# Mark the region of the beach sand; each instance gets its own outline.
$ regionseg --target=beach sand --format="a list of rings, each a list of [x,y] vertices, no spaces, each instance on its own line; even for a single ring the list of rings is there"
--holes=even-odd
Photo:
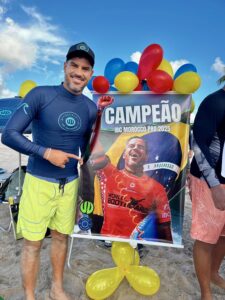
[[[200,295],[199,288],[194,269],[192,258],[192,250],[193,242],[190,237],[189,233],[191,217],[191,203],[187,192],[186,194],[185,213],[183,235],[184,249],[179,249],[166,247],[146,246],[146,250],[147,254],[141,259],[140,265],[148,266],[156,271],[160,277],[161,285],[158,293],[153,296],[143,296],[134,291],[124,279],[118,288],[108,300],[144,300],[148,299],[157,300],[194,300],[200,299]],[[89,299],[85,291],[85,284],[89,276],[94,272],[98,270],[115,266],[112,260],[110,249],[100,247],[98,242],[93,240],[75,239],[71,260],[71,270],[66,266],[65,270],[64,285],[66,291],[70,294],[72,299],[77,300],[84,300]],[[20,273],[20,257],[23,240],[15,240],[12,231],[8,232],[0,231],[0,295],[6,300],[20,300],[24,299]],[[51,281],[51,270],[49,254],[51,238],[44,239],[41,255],[41,267],[36,290],[37,300],[47,300]],[[6,169],[9,173],[18,166],[18,153],[0,144],[0,167]],[[8,204],[0,204],[0,226],[7,228],[10,221]],[[220,300],[225,299],[225,291],[213,286],[214,300]],[[222,266],[221,273],[225,276],[225,260]],[[26,164],[27,158],[22,155],[22,163]]]

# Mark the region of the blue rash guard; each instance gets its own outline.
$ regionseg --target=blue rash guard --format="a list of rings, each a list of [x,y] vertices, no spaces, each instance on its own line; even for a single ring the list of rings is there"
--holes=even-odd
[[[225,139],[225,89],[221,89],[206,97],[201,104],[196,115],[193,128],[193,143],[194,157],[191,164],[191,174],[197,177],[205,180],[210,188],[225,183],[225,179],[221,175],[222,155]]]
[[[91,134],[93,125],[96,119],[97,113],[97,109],[96,104],[84,95],[75,95],[66,90],[62,85],[58,86],[51,86],[37,87],[31,90],[27,95],[21,105],[6,125],[2,135],[2,143],[13,149],[29,156],[27,170],[31,175],[47,178],[53,178],[57,179],[78,176],[77,165],[77,160],[70,158],[65,168],[55,166],[43,158],[44,153],[47,148],[57,149],[69,153],[79,155],[79,150],[84,154],[88,142]],[[23,134],[24,131],[32,121],[32,128],[33,142],[29,141]]]

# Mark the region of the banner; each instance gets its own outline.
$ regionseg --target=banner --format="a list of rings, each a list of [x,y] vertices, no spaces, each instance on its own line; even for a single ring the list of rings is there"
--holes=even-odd
[[[182,247],[182,232],[184,209],[186,172],[188,157],[189,119],[191,96],[172,93],[164,94],[154,94],[150,92],[135,92],[130,94],[109,93],[115,100],[110,106],[106,107],[101,116],[101,124],[95,144],[86,163],[81,168],[81,173],[75,229],[73,236],[87,238],[134,242],[146,244],[153,244],[165,246]],[[93,99],[96,103],[101,95],[95,94]]]

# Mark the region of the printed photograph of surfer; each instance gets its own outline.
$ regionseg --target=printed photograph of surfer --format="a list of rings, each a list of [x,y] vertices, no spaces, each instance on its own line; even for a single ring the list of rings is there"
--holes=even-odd
[[[81,167],[76,223],[74,232],[81,235],[88,235],[94,238],[112,237],[138,240],[138,243],[153,242],[162,242],[182,246],[182,229],[184,218],[184,205],[186,172],[188,148],[189,120],[187,113],[190,102],[188,96],[172,95],[162,96],[150,94],[142,95],[114,95],[94,96],[94,100],[98,106],[98,116],[93,134],[84,158],[84,163]],[[134,107],[139,106],[161,107],[159,103],[171,107],[170,112],[175,104],[181,107],[181,117],[173,122],[163,122],[158,112],[159,121],[155,123],[146,118],[146,122],[137,123],[138,114]],[[122,116],[122,110],[127,113]],[[166,100],[167,104],[162,101]]]
[[[146,141],[142,137],[134,136],[127,140],[125,148],[122,157],[124,160],[124,169],[119,169],[111,163],[110,158],[104,153],[103,149],[99,143],[94,149],[90,159],[90,163],[98,178],[100,190],[100,198],[95,194],[94,207],[96,208],[101,205],[103,216],[103,223],[100,231],[100,235],[109,236],[138,239],[154,239],[172,242],[171,225],[171,217],[170,208],[166,192],[162,184],[151,178],[144,173],[144,164],[146,164],[148,153],[148,149]]]

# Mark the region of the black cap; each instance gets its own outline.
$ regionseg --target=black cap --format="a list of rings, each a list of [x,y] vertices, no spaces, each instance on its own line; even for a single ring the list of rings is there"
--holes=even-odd
[[[72,58],[75,57],[84,57],[89,60],[90,63],[92,67],[94,66],[95,56],[94,52],[92,50],[86,43],[82,42],[77,44],[76,44],[70,47],[66,56],[67,60],[67,61]]]

